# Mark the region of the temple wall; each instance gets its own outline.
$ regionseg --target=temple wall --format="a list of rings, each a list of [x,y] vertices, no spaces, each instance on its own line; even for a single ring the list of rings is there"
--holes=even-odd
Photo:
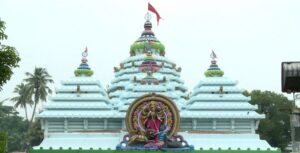
[[[181,118],[180,129],[182,131],[193,131],[212,132],[239,133],[255,133],[255,127],[254,120],[248,119],[201,119],[193,118],[195,119],[187,118]]]
[[[42,120],[43,128],[45,132],[45,134],[54,133],[69,133],[78,132],[99,131],[108,130],[113,131],[118,131],[125,128],[124,120],[123,122],[122,119],[109,118],[111,119],[87,119],[77,118],[67,119],[63,119],[59,118],[61,119],[46,119]]]
[[[42,122],[45,132],[50,133],[64,133],[81,132],[96,131],[94,132],[106,130],[111,131],[118,131],[125,128],[125,124],[123,119],[118,118],[100,119],[91,119],[73,118],[71,119],[47,119]],[[203,132],[238,133],[255,133],[256,126],[255,128],[254,120],[246,119],[201,119],[193,118],[195,119],[187,118],[181,118],[180,127],[180,131],[196,131]]]

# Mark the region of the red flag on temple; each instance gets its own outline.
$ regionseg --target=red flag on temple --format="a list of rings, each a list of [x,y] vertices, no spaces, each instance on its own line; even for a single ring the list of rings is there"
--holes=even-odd
[[[149,3],[148,4],[148,11],[150,11],[154,13],[155,15],[156,13],[157,24],[159,24],[159,19],[160,21],[161,17],[155,8]]]

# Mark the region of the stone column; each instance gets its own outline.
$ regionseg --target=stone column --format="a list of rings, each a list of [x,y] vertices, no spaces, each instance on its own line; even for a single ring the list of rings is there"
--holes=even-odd
[[[88,120],[86,119],[84,119],[84,130],[87,130],[88,128]]]
[[[64,133],[68,133],[68,122],[67,118],[65,118],[64,123]]]
[[[192,119],[192,129],[195,130],[197,129],[197,119]]]
[[[104,119],[104,129],[107,129],[108,124],[107,126],[108,123],[108,120],[106,119]]]
[[[45,119],[45,125],[44,136],[47,137],[48,137],[48,121],[49,120]]]
[[[216,119],[213,119],[213,128],[212,126],[213,130],[214,132],[217,128],[217,123]]]
[[[231,119],[231,128],[232,132],[235,132],[235,120],[233,119]]]
[[[122,125],[121,129],[124,130],[126,129],[125,120],[126,119],[122,119],[122,123],[121,127]]]
[[[251,125],[251,133],[254,134],[255,134],[255,126],[256,128],[255,120],[252,120],[250,121]]]

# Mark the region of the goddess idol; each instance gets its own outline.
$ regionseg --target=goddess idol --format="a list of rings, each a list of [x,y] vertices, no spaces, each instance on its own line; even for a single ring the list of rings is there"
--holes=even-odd
[[[117,150],[157,150],[184,151],[188,151],[193,150],[193,146],[188,145],[188,143],[179,135],[177,135],[179,124],[179,115],[178,110],[175,104],[168,98],[162,95],[153,94],[149,94],[139,98],[132,103],[129,108],[126,114],[126,128],[129,134],[125,135],[122,142],[117,146]]]

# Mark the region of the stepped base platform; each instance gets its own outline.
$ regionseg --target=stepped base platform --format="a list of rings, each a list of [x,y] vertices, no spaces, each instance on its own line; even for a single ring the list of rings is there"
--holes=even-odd
[[[116,133],[68,133],[52,134],[45,137],[43,142],[38,146],[33,148],[29,153],[64,153],[64,151],[70,153],[74,150],[85,153],[90,151],[92,149],[94,153],[101,153],[105,150],[108,153],[119,152],[123,151],[116,151],[116,146],[123,138],[123,136],[128,133],[122,132],[118,132]],[[247,153],[245,152],[254,153],[280,153],[280,151],[275,148],[270,148],[266,141],[260,140],[258,134],[204,134],[184,132],[180,132],[177,134],[183,135],[190,144],[194,146],[195,153],[211,153],[209,152],[218,153]],[[133,151],[136,152],[148,152],[146,151]],[[227,150],[227,152],[224,151]]]
[[[190,152],[194,150],[193,146],[188,147],[176,148],[163,148],[165,147],[161,148],[148,148],[134,147],[126,146],[128,147],[123,147],[118,145],[117,148],[117,150],[123,151],[127,151],[125,152],[130,151],[128,152],[133,151],[145,151],[145,152],[149,151],[153,152],[154,151],[162,151],[177,152]]]
[[[130,151],[112,150],[97,150],[89,149],[91,150],[74,149],[76,150],[70,149],[66,150],[62,149],[57,150],[43,149],[33,150],[33,149],[28,152],[33,153],[125,153],[123,152],[132,153],[150,153],[148,152],[155,153],[161,153],[165,152],[167,151],[151,151],[146,150],[142,151],[139,150],[135,151]],[[196,150],[188,152],[190,153],[281,153],[281,151],[279,150],[232,150],[228,149],[224,150],[218,149],[220,150],[216,150],[210,149],[212,150]],[[172,152],[181,153],[186,153],[186,151],[176,151],[172,150],[168,151],[168,149],[167,152]]]

